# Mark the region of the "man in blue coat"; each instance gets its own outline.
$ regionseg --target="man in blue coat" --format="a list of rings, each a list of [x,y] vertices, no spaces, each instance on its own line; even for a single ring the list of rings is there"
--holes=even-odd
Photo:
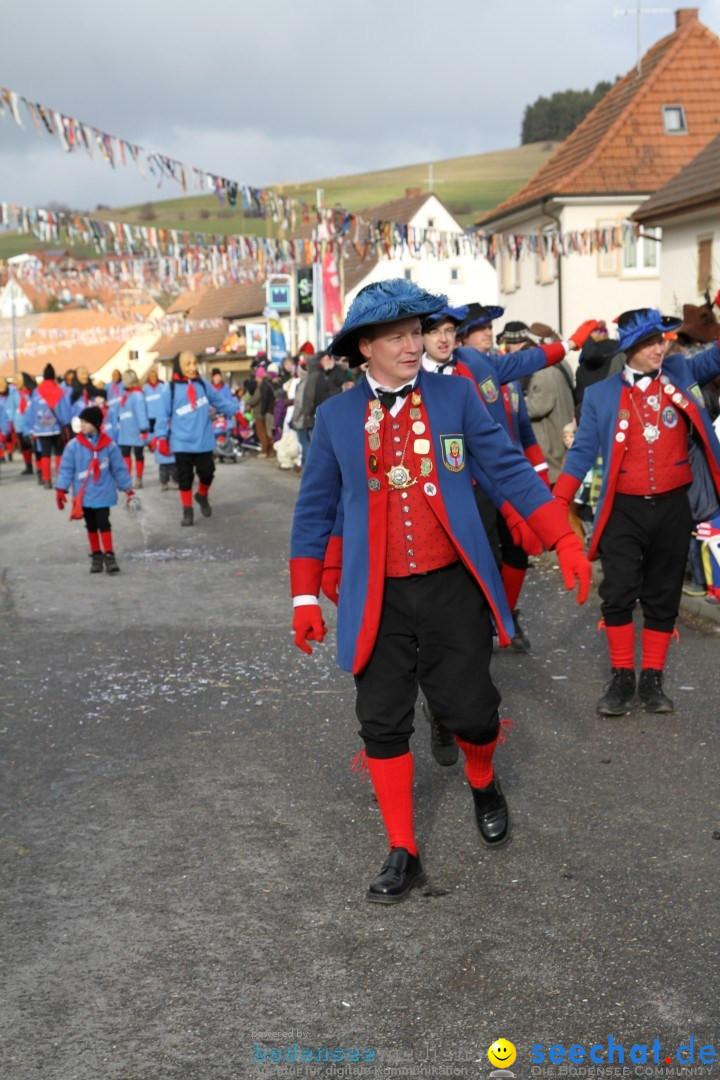
[[[513,627],[500,576],[474,503],[472,475],[491,476],[488,486],[512,505],[547,546],[556,549],[567,588],[580,578],[580,602],[587,598],[590,570],[579,543],[531,467],[487,413],[471,380],[445,378],[422,371],[421,318],[440,310],[447,302],[402,279],[371,284],[359,293],[329,351],[348,358],[351,366],[368,363],[368,378],[319,407],[312,442],[294,514],[290,567],[296,645],[309,653],[308,641],[322,641],[326,631],[318,601],[326,547],[340,510],[343,521],[343,574],[338,606],[338,662],[354,673],[357,691],[356,708],[367,764],[387,831],[391,851],[366,897],[373,902],[396,903],[424,880],[413,828],[412,786],[413,762],[409,744],[418,685],[422,688],[431,710],[455,736],[463,752],[481,838],[492,847],[508,839],[508,809],[491,765],[499,728],[499,695],[489,675],[493,622],[502,643],[507,643]]]
[[[602,559],[603,581],[600,590],[604,626],[608,640],[613,677],[596,707],[601,715],[616,716],[627,712],[636,692],[633,612],[638,599],[643,610],[642,655],[638,695],[647,712],[671,712],[674,706],[663,690],[664,666],[678,611],[693,521],[712,516],[712,505],[693,511],[689,497],[690,486],[706,475],[709,497],[720,496],[720,445],[707,414],[701,387],[720,374],[720,348],[717,344],[690,358],[666,352],[665,334],[679,327],[682,320],[664,317],[655,309],[629,310],[618,317],[619,349],[627,355],[624,370],[586,389],[579,428],[553,492],[565,510],[585,475],[600,453],[605,464],[589,557]]]

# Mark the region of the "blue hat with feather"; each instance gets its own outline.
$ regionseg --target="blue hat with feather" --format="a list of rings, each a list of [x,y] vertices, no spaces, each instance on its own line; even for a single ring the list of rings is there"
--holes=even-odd
[[[618,326],[619,335],[618,342],[618,351],[626,352],[630,348],[640,344],[647,339],[673,331],[682,325],[682,318],[664,316],[656,309],[643,308],[626,311],[614,320]]]
[[[357,367],[366,360],[359,351],[358,342],[362,331],[373,326],[393,322],[414,316],[423,318],[439,311],[447,306],[447,296],[429,293],[407,279],[391,279],[373,283],[360,290],[350,307],[343,326],[328,347],[328,352],[337,357],[347,357],[350,367]]]
[[[484,305],[477,303],[471,303],[468,307],[468,314],[458,328],[458,337],[464,337],[474,330],[486,325],[503,315],[505,310],[502,306]]]
[[[439,311],[425,317],[422,323],[422,330],[425,334],[445,322],[451,322],[458,326],[466,319],[469,309],[467,305],[455,308],[450,306],[446,306]]]

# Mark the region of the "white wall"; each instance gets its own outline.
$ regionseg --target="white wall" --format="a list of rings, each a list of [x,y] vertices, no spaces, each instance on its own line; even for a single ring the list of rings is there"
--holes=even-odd
[[[698,290],[698,241],[712,236],[712,282],[710,292],[711,300],[720,285],[720,208],[715,210],[663,223],[663,241],[662,248],[663,270],[661,284],[660,309],[664,314],[681,316],[684,303],[699,305],[704,303],[704,296]]]

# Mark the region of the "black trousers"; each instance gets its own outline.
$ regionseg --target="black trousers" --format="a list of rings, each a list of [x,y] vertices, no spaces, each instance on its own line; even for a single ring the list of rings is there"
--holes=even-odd
[[[477,507],[489,542],[492,553],[498,567],[501,568],[502,560],[500,538],[498,532],[498,520],[501,516],[493,503],[477,483],[473,490]]]
[[[36,441],[39,451],[39,457],[44,458],[49,458],[53,455],[57,456],[61,456],[63,451],[63,443],[61,435],[51,435],[49,436],[39,436]]]
[[[197,475],[199,481],[207,485],[211,484],[215,470],[215,466],[212,450],[201,453],[194,453],[176,452],[174,456],[176,460],[179,490],[192,490],[193,480],[193,469]]]
[[[131,455],[131,451],[133,453],[136,461],[144,461],[144,445],[136,446],[121,446],[119,448],[123,457],[128,459]]]
[[[678,613],[692,526],[692,519],[686,489],[681,489],[667,496],[647,499],[641,496],[617,495],[599,546],[603,577],[599,590],[602,613],[606,626],[619,626],[631,622],[636,601],[640,600],[646,629],[671,633]]]
[[[88,532],[105,532],[110,530],[110,507],[103,507],[93,508],[83,507],[83,515],[85,522],[86,528]]]
[[[368,665],[355,679],[357,693],[356,712],[368,756],[378,758],[392,758],[408,752],[418,688],[422,689],[431,711],[449,730],[471,744],[483,745],[494,740],[498,732],[500,695],[491,679],[489,667],[492,654],[492,628],[488,605],[479,587],[461,562],[426,575],[386,579],[384,600],[377,640]]]

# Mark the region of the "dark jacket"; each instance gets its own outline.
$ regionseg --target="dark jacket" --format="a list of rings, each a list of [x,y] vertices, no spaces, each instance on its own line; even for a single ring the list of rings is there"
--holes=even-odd
[[[602,380],[622,370],[625,363],[625,354],[617,351],[617,342],[609,339],[594,341],[591,337],[582,348],[575,377],[575,420],[579,423],[584,394],[587,387]]]

